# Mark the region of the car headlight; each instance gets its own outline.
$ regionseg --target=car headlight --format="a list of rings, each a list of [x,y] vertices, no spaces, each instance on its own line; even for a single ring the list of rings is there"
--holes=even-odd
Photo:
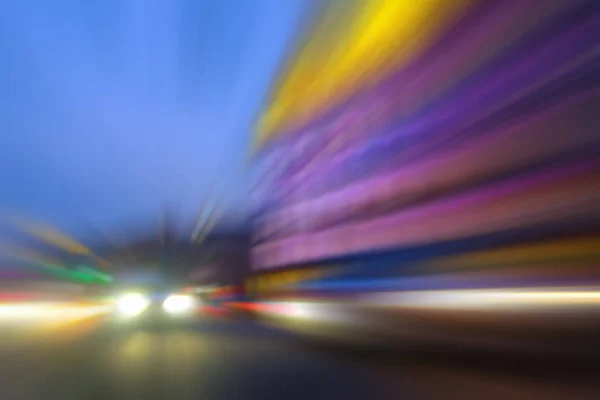
[[[169,313],[176,314],[184,313],[188,312],[193,308],[194,302],[193,297],[186,295],[171,295],[164,301],[163,306],[164,310]]]
[[[116,303],[117,309],[119,313],[125,316],[135,316],[140,314],[149,306],[150,302],[149,298],[143,294],[135,293],[130,293],[122,296],[118,298]]]

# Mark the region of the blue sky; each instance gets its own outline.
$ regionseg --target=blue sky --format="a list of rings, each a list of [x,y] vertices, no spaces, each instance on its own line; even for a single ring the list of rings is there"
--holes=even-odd
[[[126,221],[154,217],[166,203],[190,219],[207,195],[215,190],[232,199],[226,214],[233,220],[242,220],[247,210],[248,175],[245,162],[253,122],[276,74],[314,3],[304,0],[113,0],[91,1],[57,0],[8,0],[0,2],[0,210],[47,221],[76,236],[82,233],[85,225],[81,221],[113,230]]]

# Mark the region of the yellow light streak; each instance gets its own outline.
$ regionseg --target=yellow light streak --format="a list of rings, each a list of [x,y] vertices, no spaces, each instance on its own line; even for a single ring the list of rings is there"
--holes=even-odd
[[[442,0],[405,1],[391,0],[368,0],[347,11],[342,8],[341,2],[333,4],[299,53],[294,64],[284,76],[270,105],[259,121],[257,141],[259,145],[284,129],[293,129],[319,113],[323,113],[353,92],[386,75],[391,69],[410,62],[436,38],[440,32],[473,2],[468,0],[447,1]],[[345,12],[351,15],[345,19],[347,24],[342,26],[339,15]]]

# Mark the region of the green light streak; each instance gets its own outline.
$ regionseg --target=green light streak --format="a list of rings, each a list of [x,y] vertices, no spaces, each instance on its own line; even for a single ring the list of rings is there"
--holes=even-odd
[[[113,281],[113,277],[109,275],[95,270],[87,266],[83,266],[78,269],[74,270],[50,264],[47,264],[43,266],[45,270],[55,277],[87,284],[97,283],[108,284]]]

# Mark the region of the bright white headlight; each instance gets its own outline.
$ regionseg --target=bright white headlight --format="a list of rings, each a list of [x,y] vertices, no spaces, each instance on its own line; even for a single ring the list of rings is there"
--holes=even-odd
[[[171,295],[164,301],[163,306],[164,310],[170,313],[183,313],[187,312],[191,310],[194,302],[192,297],[187,295]]]
[[[138,315],[144,311],[149,305],[150,301],[148,297],[142,294],[136,293],[132,293],[124,295],[117,299],[116,305],[119,313],[125,316],[134,316]]]

